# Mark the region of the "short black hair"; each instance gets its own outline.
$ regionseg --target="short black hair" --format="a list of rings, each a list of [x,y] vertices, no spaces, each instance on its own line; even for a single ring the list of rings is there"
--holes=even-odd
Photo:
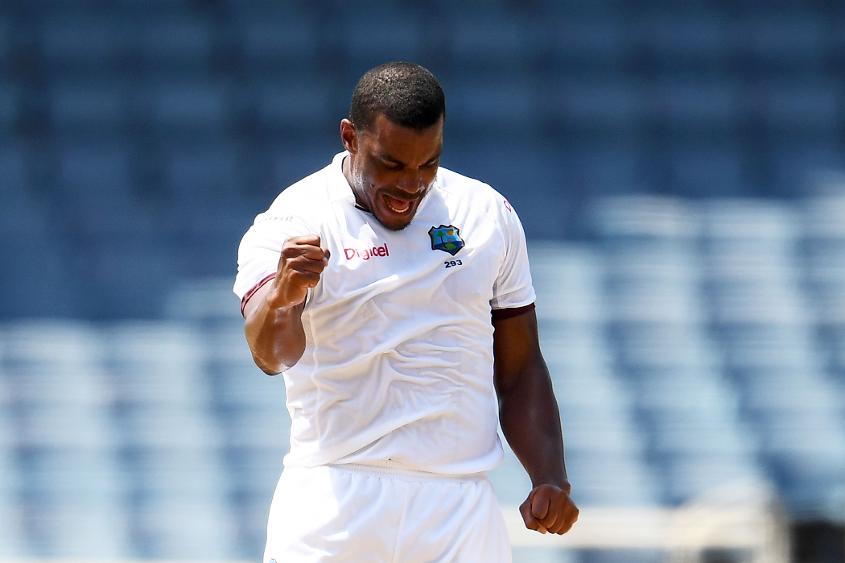
[[[428,69],[413,63],[396,61],[385,63],[369,70],[359,80],[353,92],[348,116],[357,129],[368,129],[380,113],[394,123],[417,130],[425,129],[435,124],[441,117],[445,117],[445,95],[436,77]]]

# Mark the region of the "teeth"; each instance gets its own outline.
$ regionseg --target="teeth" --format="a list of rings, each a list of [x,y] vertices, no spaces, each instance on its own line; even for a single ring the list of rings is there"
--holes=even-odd
[[[407,212],[410,208],[412,202],[405,201],[400,203],[404,203],[401,207],[394,204],[394,202],[398,202],[402,201],[393,198],[389,196],[385,196],[385,202],[388,208],[392,211],[396,213],[403,213]]]

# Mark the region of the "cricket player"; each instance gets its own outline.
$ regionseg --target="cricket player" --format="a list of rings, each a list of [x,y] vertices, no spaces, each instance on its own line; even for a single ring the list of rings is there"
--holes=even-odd
[[[340,122],[341,151],[326,167],[285,189],[265,212],[259,215],[240,243],[235,292],[241,299],[246,338],[256,364],[267,374],[283,374],[292,424],[290,446],[271,506],[264,563],[313,562],[511,562],[507,532],[487,475],[503,457],[496,421],[533,482],[519,510],[527,527],[542,533],[564,534],[578,518],[565,469],[560,419],[547,368],[539,347],[534,295],[522,225],[509,202],[488,185],[440,167],[446,111],[443,90],[431,72],[413,63],[387,63],[367,71],[354,89],[348,117]]]

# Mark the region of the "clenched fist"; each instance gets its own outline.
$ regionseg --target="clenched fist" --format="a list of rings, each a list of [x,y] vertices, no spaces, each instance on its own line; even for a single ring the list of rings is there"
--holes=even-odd
[[[289,238],[283,245],[278,265],[273,291],[268,295],[267,302],[272,308],[285,308],[300,304],[306,299],[308,289],[316,286],[324,269],[328,264],[330,254],[328,250],[321,247],[321,239],[317,234]]]
[[[544,533],[550,532],[557,534],[565,534],[578,519],[579,511],[569,495],[572,487],[567,483],[564,489],[550,484],[542,484],[532,489],[527,498],[520,506],[520,512],[527,528]]]

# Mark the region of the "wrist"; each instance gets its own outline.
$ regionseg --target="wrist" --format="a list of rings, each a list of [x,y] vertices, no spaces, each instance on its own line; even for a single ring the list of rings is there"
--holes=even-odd
[[[277,290],[275,280],[269,283],[270,287],[269,290],[264,299],[266,305],[269,310],[275,313],[284,314],[292,312],[294,310],[306,300],[304,296],[302,300],[292,302],[291,300],[281,296]]]
[[[572,486],[566,477],[548,477],[550,478],[538,479],[532,479],[532,487],[535,488],[544,485],[549,485],[564,490],[568,495],[571,490]]]

